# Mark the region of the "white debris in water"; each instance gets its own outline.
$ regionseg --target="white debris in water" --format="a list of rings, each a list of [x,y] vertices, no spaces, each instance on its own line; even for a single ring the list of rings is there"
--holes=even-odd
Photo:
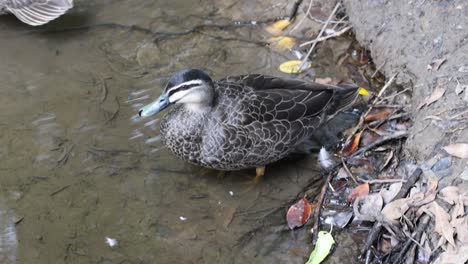
[[[130,99],[126,101],[126,103],[130,103],[132,102],[144,100],[150,98],[150,96],[149,95],[145,95],[140,97]]]
[[[132,132],[132,136],[128,139],[130,140],[138,138],[143,136],[144,134],[138,130],[135,130]]]
[[[161,140],[161,136],[159,135],[154,137],[153,137],[146,140],[145,139],[145,143],[149,144],[160,141]]]
[[[234,192],[233,191],[229,191],[229,194],[232,196],[234,196]]]
[[[145,123],[144,125],[145,127],[150,126],[151,126],[156,123],[159,119],[154,119],[152,120],[151,120]]]
[[[36,126],[45,121],[54,120],[55,120],[56,116],[55,114],[51,113],[50,114],[46,114],[40,115],[42,116],[38,118],[31,123]]]
[[[132,92],[131,93],[132,96],[137,96],[144,93],[148,92],[150,89],[143,89],[141,90],[140,90]]]
[[[15,222],[18,221],[13,212],[10,208],[4,205],[3,201],[0,195],[0,259],[1,263],[17,263],[17,252],[18,244],[16,228]]]
[[[107,245],[108,244],[111,248],[116,246],[118,245],[118,241],[116,239],[108,237],[105,237],[105,241]]]
[[[333,166],[333,162],[329,153],[323,146],[320,150],[318,157],[319,163],[322,168],[326,170],[331,168]]]
[[[179,216],[179,219],[182,221],[186,221],[187,219],[187,217],[181,216]]]

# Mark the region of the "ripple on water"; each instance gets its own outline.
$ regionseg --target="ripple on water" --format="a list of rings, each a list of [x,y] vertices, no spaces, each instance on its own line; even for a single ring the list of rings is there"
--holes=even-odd
[[[17,248],[18,244],[15,223],[16,219],[14,213],[4,203],[0,197],[0,263],[5,264],[16,263],[17,253]]]

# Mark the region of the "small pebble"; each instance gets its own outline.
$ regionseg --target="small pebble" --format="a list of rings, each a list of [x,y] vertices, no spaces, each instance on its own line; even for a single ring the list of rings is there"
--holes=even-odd
[[[186,221],[187,219],[187,218],[183,216],[179,216],[179,219],[182,221]]]
[[[229,194],[232,196],[234,196],[234,192],[233,191],[229,191]]]

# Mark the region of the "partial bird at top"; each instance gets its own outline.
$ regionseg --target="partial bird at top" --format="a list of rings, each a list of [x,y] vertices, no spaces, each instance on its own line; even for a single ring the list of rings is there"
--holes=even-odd
[[[65,13],[73,7],[73,0],[0,0],[0,15],[10,13],[14,14],[18,19],[27,24],[34,26],[39,26],[47,23],[57,18]]]
[[[337,114],[352,106],[358,96],[358,86],[344,84],[335,86],[254,74],[249,75],[229,77],[216,81],[212,80],[209,75],[199,69],[189,69],[178,72],[171,78],[162,94],[157,100],[141,109],[138,114],[144,117],[153,115],[172,105],[173,107],[161,122],[161,132],[166,146],[178,157],[188,162],[220,170],[236,170],[248,168],[257,168],[257,175],[261,176],[265,165],[279,160],[303,146],[316,130]]]

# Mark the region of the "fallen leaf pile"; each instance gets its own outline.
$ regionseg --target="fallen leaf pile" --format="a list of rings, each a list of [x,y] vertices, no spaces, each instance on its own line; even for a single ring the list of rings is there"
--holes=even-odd
[[[420,257],[425,258],[427,254],[432,253],[440,247],[443,249],[444,253],[440,255],[438,263],[453,263],[449,261],[456,256],[460,258],[455,263],[465,263],[468,259],[468,255],[459,253],[460,250],[464,250],[468,242],[468,218],[464,209],[468,204],[468,189],[455,186],[450,186],[440,189],[438,187],[438,176],[430,169],[423,171],[423,178],[410,191],[409,197],[393,200],[393,199],[400,189],[403,183],[394,183],[387,188],[383,188],[378,192],[357,197],[353,204],[355,219],[369,222],[379,221],[387,228],[390,224],[392,228],[388,230],[390,234],[394,234],[395,230],[400,230],[403,234],[405,230],[415,230],[417,226],[419,217],[424,214],[429,215],[433,220],[433,230],[429,229],[424,231],[424,248],[430,251],[422,253]],[[438,235],[438,239],[434,243],[426,238],[433,237],[432,232]],[[392,235],[392,239],[398,244],[403,243],[398,237]],[[350,195],[357,193],[356,189],[364,189],[363,184],[354,189]],[[393,247],[383,247],[388,251]]]

